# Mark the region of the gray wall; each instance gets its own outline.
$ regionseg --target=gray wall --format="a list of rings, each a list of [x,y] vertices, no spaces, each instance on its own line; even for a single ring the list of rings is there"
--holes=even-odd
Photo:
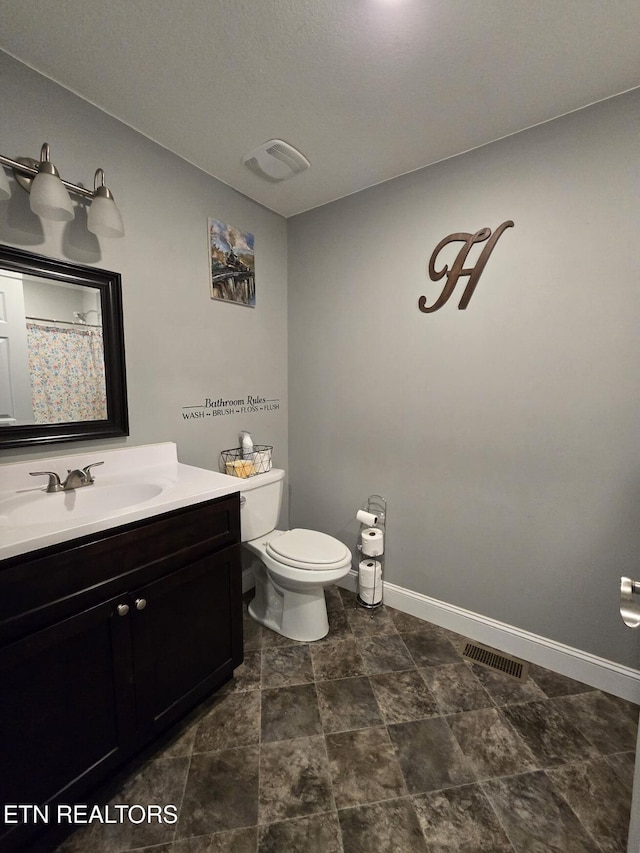
[[[42,142],[50,142],[52,159],[65,179],[92,187],[94,169],[101,166],[124,217],[126,234],[122,240],[99,239],[86,230],[86,216],[81,209],[72,223],[41,221],[29,211],[27,194],[16,185],[11,201],[0,204],[0,242],[63,259],[119,271],[122,275],[131,436],[126,440],[51,445],[39,451],[19,450],[2,452],[3,461],[86,451],[92,457],[102,448],[175,440],[182,462],[217,469],[219,451],[238,445],[238,430],[249,429],[257,443],[273,444],[275,464],[287,468],[287,305],[285,220],[203,173],[40,75],[0,52],[0,81],[2,85],[2,155],[38,157]],[[210,216],[255,234],[257,301],[255,309],[213,301],[209,297],[207,223]],[[280,400],[280,410],[184,421],[181,408],[217,398],[236,399],[251,395]]]
[[[618,611],[619,577],[640,573],[640,396],[638,386],[640,307],[638,158],[640,91],[636,91],[288,220],[291,526],[315,526],[355,544],[358,527],[352,516],[370,493],[381,493],[389,502],[386,560],[387,581],[630,666],[640,664],[639,638],[622,625]],[[509,218],[516,223],[499,240],[466,312],[456,308],[467,280],[462,279],[450,301],[435,314],[418,311],[419,295],[433,304],[444,282],[431,283],[425,269],[436,243],[453,232],[495,228]]]
[[[389,500],[387,578],[396,584],[632,666],[640,665],[637,636],[623,627],[618,615],[617,585],[621,574],[636,575],[640,548],[639,396],[636,376],[640,353],[637,233],[639,92],[626,95],[285,222],[0,52],[0,79],[3,89],[2,154],[36,156],[45,140],[64,178],[89,184],[96,167],[102,166],[124,216],[127,232],[124,240],[97,240],[85,230],[82,211],[71,224],[44,222],[31,215],[26,194],[17,187],[11,201],[0,205],[0,242],[122,272],[131,430],[129,439],[3,452],[3,461],[168,440],[177,441],[181,461],[216,469],[219,450],[236,445],[238,429],[249,428],[257,442],[275,444],[275,463],[291,471],[292,525],[316,526],[354,544],[358,527],[352,516],[369,493],[380,492]],[[442,285],[429,282],[425,267],[436,243],[450,232],[495,227],[509,218],[515,222],[498,243],[467,311],[456,310],[465,281],[444,308],[430,316],[417,311],[420,294],[433,302]],[[206,227],[208,215],[255,233],[258,301],[255,311],[209,299]],[[211,398],[237,398],[251,394],[280,399],[279,411],[184,421],[181,408]],[[287,432],[287,356],[289,367],[291,441]],[[287,303],[287,237],[290,287]]]

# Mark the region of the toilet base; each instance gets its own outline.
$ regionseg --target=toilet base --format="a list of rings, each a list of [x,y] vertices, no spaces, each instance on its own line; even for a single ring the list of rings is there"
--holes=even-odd
[[[286,589],[274,581],[261,561],[255,560],[253,566],[256,594],[248,608],[250,616],[257,622],[287,638],[301,642],[311,642],[321,639],[327,635],[329,628],[323,584],[306,584],[304,589]]]

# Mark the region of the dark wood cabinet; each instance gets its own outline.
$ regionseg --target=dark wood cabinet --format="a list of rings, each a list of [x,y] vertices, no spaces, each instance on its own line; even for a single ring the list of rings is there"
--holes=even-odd
[[[24,804],[54,807],[58,803],[84,802],[82,796],[228,679],[242,660],[241,574],[238,494],[67,543],[7,561],[0,568],[0,791],[2,806]],[[44,828],[28,821],[25,825],[9,825],[0,829],[0,852],[23,849]]]
[[[139,737],[148,739],[176,720],[230,675],[237,663],[235,657],[234,631],[237,627],[229,602],[235,597],[240,599],[241,591],[233,588],[238,575],[239,545],[200,560],[159,580],[140,588],[133,593],[131,606],[136,698]]]
[[[110,600],[26,637],[0,650],[1,720],[0,736],[1,750],[0,796],[3,804],[37,804],[47,802],[53,792],[62,792],[93,773],[96,777],[120,763],[135,743],[135,725],[131,686],[131,649],[126,625],[114,615],[116,600]]]

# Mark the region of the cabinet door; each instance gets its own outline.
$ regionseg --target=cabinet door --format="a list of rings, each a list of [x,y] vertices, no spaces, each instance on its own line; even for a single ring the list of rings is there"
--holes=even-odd
[[[236,666],[242,662],[242,623],[240,546],[236,545],[202,559],[140,589],[131,595],[131,606],[136,698],[139,734],[143,741],[149,739],[194,706],[201,698],[228,679]]]
[[[120,599],[113,599],[35,633],[0,649],[0,801],[6,804],[43,804],[63,799],[71,803],[74,791],[100,779],[130,751],[135,737],[135,725],[130,644],[129,620],[118,615],[117,609]]]

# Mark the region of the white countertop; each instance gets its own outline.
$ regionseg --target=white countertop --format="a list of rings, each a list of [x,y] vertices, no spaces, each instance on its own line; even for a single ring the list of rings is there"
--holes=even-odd
[[[239,479],[217,472],[183,464],[178,461],[176,444],[166,443],[103,451],[92,451],[44,459],[0,465],[0,560],[147,518],[176,509],[227,495],[239,490]],[[48,494],[44,491],[47,485],[47,477],[36,478],[29,476],[32,471],[55,471],[64,480],[68,469],[83,468],[90,464],[105,462],[91,471],[96,483],[71,491]],[[129,487],[137,502],[127,506],[120,506]],[[47,519],[48,510],[55,510],[56,520]]]

